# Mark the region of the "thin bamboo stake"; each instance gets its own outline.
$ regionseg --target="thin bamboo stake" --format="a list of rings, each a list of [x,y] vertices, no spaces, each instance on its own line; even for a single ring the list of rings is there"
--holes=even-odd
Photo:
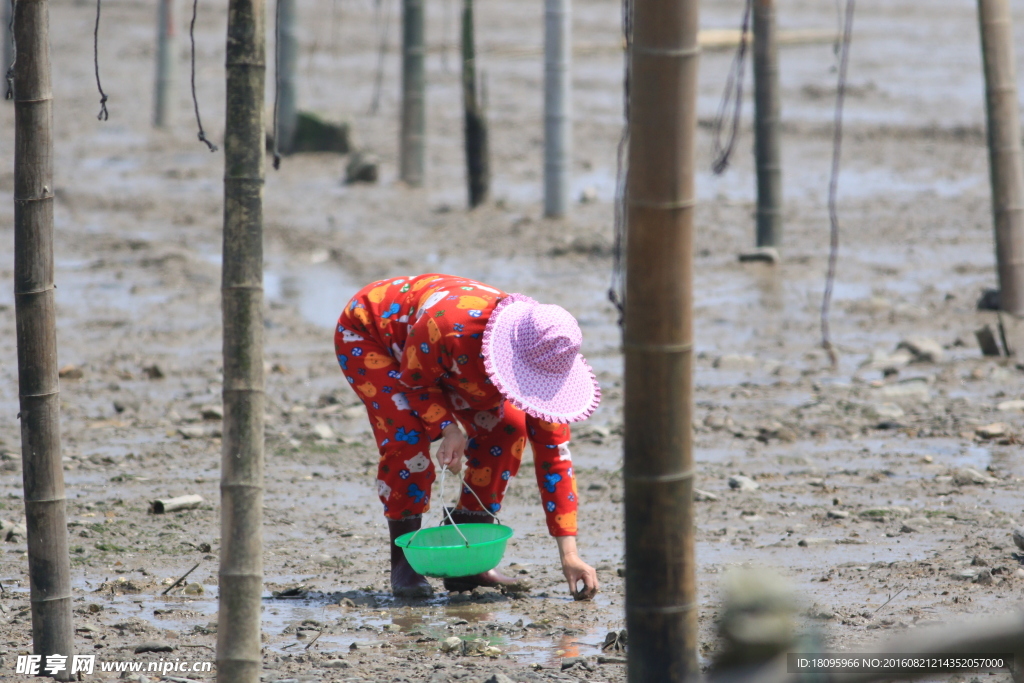
[[[424,42],[424,13],[423,0],[403,0],[403,44],[401,124],[400,139],[400,179],[412,187],[421,187],[424,181],[425,163],[425,111]]]
[[[758,247],[780,247],[782,239],[782,178],[779,142],[779,116],[780,104],[775,12],[775,0],[753,0],[753,63],[755,94],[755,150],[757,181],[756,243]]]
[[[462,78],[464,113],[465,150],[467,167],[467,179],[469,208],[473,208],[485,202],[488,196],[490,179],[489,158],[488,131],[484,108],[477,95],[477,82],[475,66],[475,52],[473,6],[473,0],[464,0],[462,19]]]
[[[174,110],[174,92],[176,83],[177,63],[177,42],[175,20],[175,8],[176,0],[159,0],[157,10],[157,42],[154,111],[153,123],[155,127],[165,127],[173,124]]]
[[[277,0],[280,5],[278,19],[280,23],[278,37],[280,41],[278,67],[281,73],[276,75],[278,91],[278,117],[277,130],[273,133],[280,136],[278,147],[281,153],[289,155],[293,151],[298,112],[297,107],[297,76],[299,56],[297,9],[295,0]]]
[[[59,388],[55,318],[53,240],[53,164],[52,99],[47,0],[19,0],[15,8],[16,69],[14,75],[15,137],[14,184],[15,257],[14,272],[24,495],[27,532],[33,652],[44,657],[55,654],[66,655],[70,663],[73,652],[73,630],[65,494],[62,466],[59,415]],[[70,680],[70,667],[56,676],[61,680]]]
[[[217,665],[218,680],[233,683],[259,683],[261,668],[262,521],[264,444],[263,295],[263,186],[265,170],[264,116],[265,68],[265,0],[229,0],[226,65],[227,80],[222,291],[223,325],[223,428],[221,498],[221,561],[219,575],[219,623],[229,626],[218,630]]]
[[[572,43],[571,38],[571,0],[545,0],[545,41],[544,100],[545,108],[544,191],[545,217],[562,217],[568,212],[570,203],[572,132],[571,74]]]
[[[695,577],[693,496],[692,405],[694,148],[698,67],[698,0],[635,0],[630,65],[630,131],[626,193],[627,239],[626,297],[624,322],[625,390],[624,478],[626,543],[626,619],[629,632],[628,679],[631,683],[690,680],[697,675],[697,618]]]
[[[1013,31],[1009,0],[978,0],[978,6],[986,90],[988,140],[998,277],[1000,286],[1000,310],[1019,316],[1024,315],[1024,162],[1022,156],[1013,41]]]

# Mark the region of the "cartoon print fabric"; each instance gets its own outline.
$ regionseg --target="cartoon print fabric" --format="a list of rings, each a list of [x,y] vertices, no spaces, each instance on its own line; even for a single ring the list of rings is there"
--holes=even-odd
[[[380,452],[377,486],[388,519],[398,519],[430,510],[430,490],[436,474],[430,455],[430,443],[439,438],[444,427],[458,419],[468,434],[466,481],[491,511],[497,513],[511,478],[517,474],[527,440],[533,449],[537,479],[550,533],[555,536],[576,534],[577,489],[568,448],[569,425],[551,423],[529,416],[504,399],[487,377],[481,353],[481,340],[490,312],[506,293],[461,277],[430,274],[375,282],[354,295],[340,317],[335,336],[336,353],[342,371],[366,407]],[[480,504],[464,489],[459,507],[480,512]]]

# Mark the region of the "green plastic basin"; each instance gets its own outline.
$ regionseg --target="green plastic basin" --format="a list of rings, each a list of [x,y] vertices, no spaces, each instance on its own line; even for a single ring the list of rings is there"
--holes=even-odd
[[[496,567],[502,559],[508,539],[512,537],[513,531],[510,527],[498,524],[459,524],[457,529],[451,525],[426,528],[399,536],[394,543],[404,549],[405,556],[414,570],[423,575],[442,578],[466,576],[488,571]]]

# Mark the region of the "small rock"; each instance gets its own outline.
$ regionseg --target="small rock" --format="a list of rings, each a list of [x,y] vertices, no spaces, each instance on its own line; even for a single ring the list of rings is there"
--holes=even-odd
[[[377,182],[379,174],[379,163],[374,156],[360,151],[354,151],[349,156],[345,171],[345,184],[364,183],[373,183]]]
[[[904,417],[905,413],[903,409],[897,404],[889,402],[872,404],[864,409],[865,416],[871,419],[883,421],[894,421]]]
[[[178,428],[177,433],[185,439],[196,439],[208,436],[206,428],[196,425],[189,425]]]
[[[699,502],[713,502],[718,500],[718,496],[712,493],[708,492],[698,489],[694,489],[694,501]]]
[[[918,531],[918,528],[907,523],[903,523],[900,529],[900,533],[914,533]]]
[[[197,582],[192,582],[185,586],[183,593],[186,595],[203,595],[205,592],[203,585]]]
[[[905,339],[898,344],[897,349],[905,349],[911,352],[915,357],[915,362],[922,362],[937,363],[942,361],[944,354],[942,347],[938,342],[926,337],[915,336]]]
[[[984,485],[998,483],[998,479],[986,475],[971,468],[962,468],[955,471],[952,476],[952,481],[956,486],[977,485]]]
[[[333,659],[325,662],[321,665],[324,668],[328,668],[341,669],[350,668],[350,664],[346,661],[342,659]]]
[[[58,377],[64,379],[82,379],[84,375],[83,370],[75,365],[70,364],[64,366],[58,370]]]
[[[488,657],[495,658],[499,657],[502,653],[501,649],[494,646],[487,646],[482,650],[482,654]]]
[[[223,410],[221,406],[213,405],[204,406],[200,409],[201,415],[204,420],[223,420]]]
[[[1001,411],[1024,411],[1024,399],[1016,399],[1002,402],[997,405],[997,409]]]
[[[442,641],[440,648],[442,652],[451,652],[462,648],[462,640],[456,636],[452,636]]]
[[[1017,548],[1024,551],[1024,527],[1018,527],[1013,530],[1012,535],[1012,539]]]
[[[494,673],[482,683],[514,683],[514,681],[505,674],[498,672]]]
[[[313,428],[313,434],[317,439],[326,441],[335,439],[335,434],[332,428],[328,425],[324,423],[317,423]]]
[[[881,395],[890,398],[916,400],[922,402],[927,402],[931,400],[931,395],[930,390],[926,382],[916,379],[883,386],[880,390]]]
[[[598,193],[596,188],[592,186],[588,186],[581,191],[579,198],[579,202],[582,204],[595,203],[598,199]]]
[[[628,660],[624,657],[620,657],[612,656],[600,655],[597,660],[599,664],[626,664]]]
[[[841,510],[828,510],[827,517],[833,519],[845,519],[849,517],[849,512]]]
[[[738,256],[738,260],[743,263],[752,262],[758,262],[767,263],[773,265],[780,261],[780,255],[777,249],[773,247],[758,247],[745,252],[741,252]]]
[[[27,533],[27,529],[25,525],[18,523],[9,529],[5,537],[5,541],[9,543],[14,543],[23,541]]]
[[[576,665],[582,661],[582,657],[566,657],[561,660],[561,670],[566,670],[571,668]]]
[[[757,359],[752,356],[735,354],[728,354],[717,357],[713,362],[713,367],[720,370],[737,372],[740,371],[749,371],[755,369],[758,364]]]
[[[975,430],[975,434],[981,438],[986,439],[998,438],[1006,435],[1008,431],[1007,425],[1000,422],[978,427]]]
[[[959,580],[970,581],[974,581],[979,574],[978,570],[965,569],[951,574],[952,578]]]
[[[984,568],[979,571],[973,582],[983,585],[989,585],[993,584],[993,578],[991,570],[987,568]]]
[[[798,541],[798,546],[802,547],[806,547],[831,544],[835,542],[831,539],[823,538],[805,538]]]
[[[174,648],[171,644],[160,642],[144,642],[135,647],[134,651],[136,654],[150,652],[172,652]]]
[[[759,488],[759,484],[749,477],[744,475],[731,475],[728,480],[728,484],[731,489],[744,491],[755,490]]]
[[[143,369],[144,374],[151,380],[163,379],[165,376],[165,374],[157,364],[153,364],[145,367]]]

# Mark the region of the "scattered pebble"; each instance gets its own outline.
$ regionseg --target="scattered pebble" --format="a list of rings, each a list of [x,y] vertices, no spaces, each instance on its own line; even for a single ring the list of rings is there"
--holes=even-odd
[[[713,502],[719,500],[718,496],[712,493],[698,489],[693,489],[694,497],[694,501],[699,502]]]
[[[848,511],[840,510],[828,510],[827,517],[833,519],[846,519],[850,516]]]
[[[835,542],[831,539],[825,538],[805,538],[798,541],[798,546],[802,547],[806,547],[830,544]]]
[[[136,654],[150,652],[171,652],[175,649],[169,643],[152,641],[153,642],[145,642],[140,644],[135,647],[134,651]]]
[[[998,483],[998,479],[984,474],[972,468],[962,468],[955,471],[952,476],[952,481],[956,486],[977,485],[984,485]]]
[[[1007,425],[1004,423],[998,422],[987,425],[978,427],[975,430],[975,434],[982,439],[991,439],[1005,436],[1009,432]]]
[[[911,352],[915,358],[915,362],[919,362],[938,363],[942,361],[944,354],[942,346],[934,340],[929,338],[918,336],[906,338],[898,344],[897,349],[905,349]]]
[[[451,652],[461,648],[462,644],[462,640],[456,636],[452,636],[441,642],[440,648],[443,653]]]
[[[997,405],[997,409],[1001,411],[1024,411],[1024,399],[1016,399],[1002,402]]]
[[[1018,527],[1013,530],[1012,535],[1012,539],[1017,548],[1024,551],[1024,527]]]
[[[731,489],[745,491],[756,490],[760,487],[758,483],[746,475],[731,475],[728,480],[728,484]]]

